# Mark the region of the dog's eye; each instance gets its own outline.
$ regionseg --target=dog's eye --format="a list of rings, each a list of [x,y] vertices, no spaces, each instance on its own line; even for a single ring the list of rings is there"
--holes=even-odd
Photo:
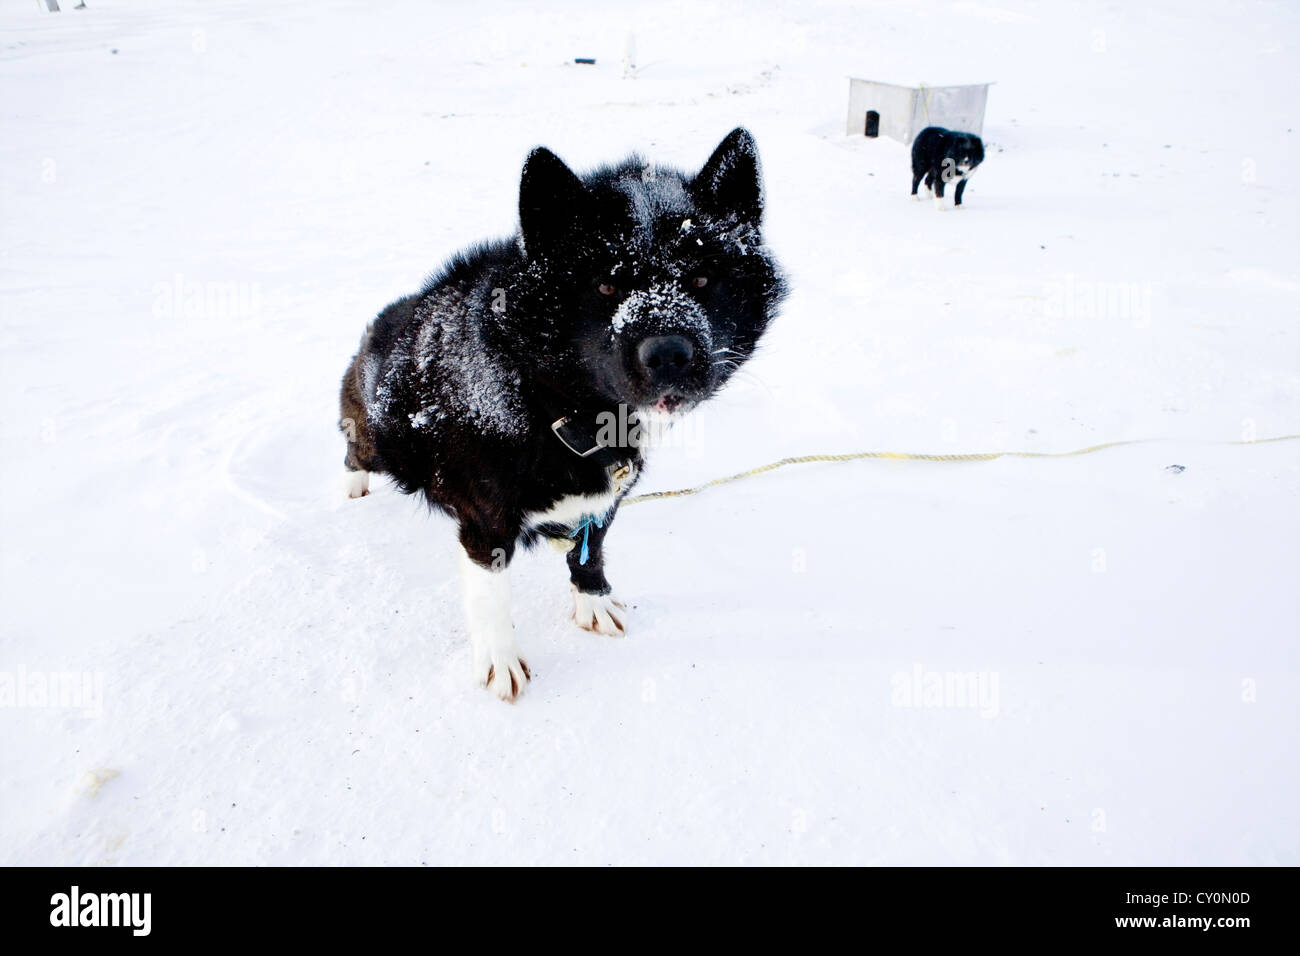
[[[700,289],[706,287],[709,281],[708,277],[703,275],[697,275],[690,280],[690,284],[695,288]]]
[[[598,291],[605,296],[613,296],[617,294],[618,290],[616,286],[608,283],[603,283],[598,286]]]

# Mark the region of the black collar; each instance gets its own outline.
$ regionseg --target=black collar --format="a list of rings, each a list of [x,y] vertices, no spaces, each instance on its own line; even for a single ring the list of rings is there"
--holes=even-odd
[[[636,457],[636,449],[601,441],[601,427],[594,417],[576,413],[555,418],[551,425],[551,431],[563,446],[579,458],[591,461],[595,464],[608,467]]]
[[[591,427],[591,423],[582,421],[575,416],[563,416],[552,422],[551,429],[560,442],[580,458],[587,458],[599,453],[607,446],[600,444],[598,433]]]
[[[619,412],[585,402],[579,403],[548,382],[539,380],[541,406],[549,421],[550,429],[558,441],[573,455],[601,466],[609,467],[637,458],[637,447],[617,444],[627,427],[619,417]],[[615,423],[613,441],[606,433],[602,441],[602,434],[610,431],[604,424],[602,416],[613,414]]]

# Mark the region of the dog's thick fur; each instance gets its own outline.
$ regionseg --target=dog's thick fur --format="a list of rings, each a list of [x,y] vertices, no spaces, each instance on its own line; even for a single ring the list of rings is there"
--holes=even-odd
[[[420,292],[389,305],[368,328],[342,382],[340,426],[345,436],[349,495],[365,495],[369,473],[387,473],[406,493],[418,493],[457,521],[475,678],[503,699],[514,700],[530,676],[513,639],[505,573],[517,546],[542,538],[575,538],[568,560],[577,624],[602,633],[622,634],[626,615],[606,580],[601,546],[619,502],[643,471],[643,450],[637,427],[654,415],[675,417],[712,395],[753,352],[785,293],[782,277],[760,234],[763,199],[756,147],[747,130],[731,132],[694,177],[633,158],[579,178],[549,150],[537,148],[524,165],[519,197],[520,232],[510,239],[475,246],[453,258]],[[591,437],[610,421],[620,422],[617,441]]]
[[[955,181],[954,207],[961,207],[966,184],[974,171],[984,160],[983,140],[973,134],[952,131],[938,127],[927,127],[918,134],[912,146],[912,178],[911,195],[918,198],[918,187],[923,178],[928,189],[933,193],[937,208],[943,208],[945,184]]]

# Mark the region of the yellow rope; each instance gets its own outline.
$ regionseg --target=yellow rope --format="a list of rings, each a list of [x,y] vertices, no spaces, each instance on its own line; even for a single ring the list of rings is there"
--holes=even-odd
[[[1007,457],[1026,458],[1060,458],[1078,456],[1116,447],[1167,441],[1172,439],[1134,439],[1109,442],[1067,452],[1005,452],[950,454],[903,453],[897,452],[866,452],[832,455],[810,455],[786,458],[736,474],[715,479],[695,487],[666,491],[645,493],[627,498],[621,504],[625,506],[655,499],[693,495],[712,487],[765,473],[790,465],[817,462],[843,462],[866,459],[941,462],[983,462]],[[1206,444],[1239,445],[1262,444],[1300,439],[1300,435],[1286,435],[1277,437],[1244,441],[1209,442]]]

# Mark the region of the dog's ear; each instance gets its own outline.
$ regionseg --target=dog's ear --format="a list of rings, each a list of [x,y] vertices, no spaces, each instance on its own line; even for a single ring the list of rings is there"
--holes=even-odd
[[[575,230],[587,211],[589,195],[584,185],[562,160],[545,147],[538,147],[530,153],[523,168],[519,201],[520,224],[526,254],[533,258],[542,256]]]
[[[734,212],[744,221],[757,225],[761,218],[763,209],[762,187],[757,148],[752,135],[743,128],[736,128],[724,139],[692,182],[691,188],[697,203],[715,214],[724,215]]]

